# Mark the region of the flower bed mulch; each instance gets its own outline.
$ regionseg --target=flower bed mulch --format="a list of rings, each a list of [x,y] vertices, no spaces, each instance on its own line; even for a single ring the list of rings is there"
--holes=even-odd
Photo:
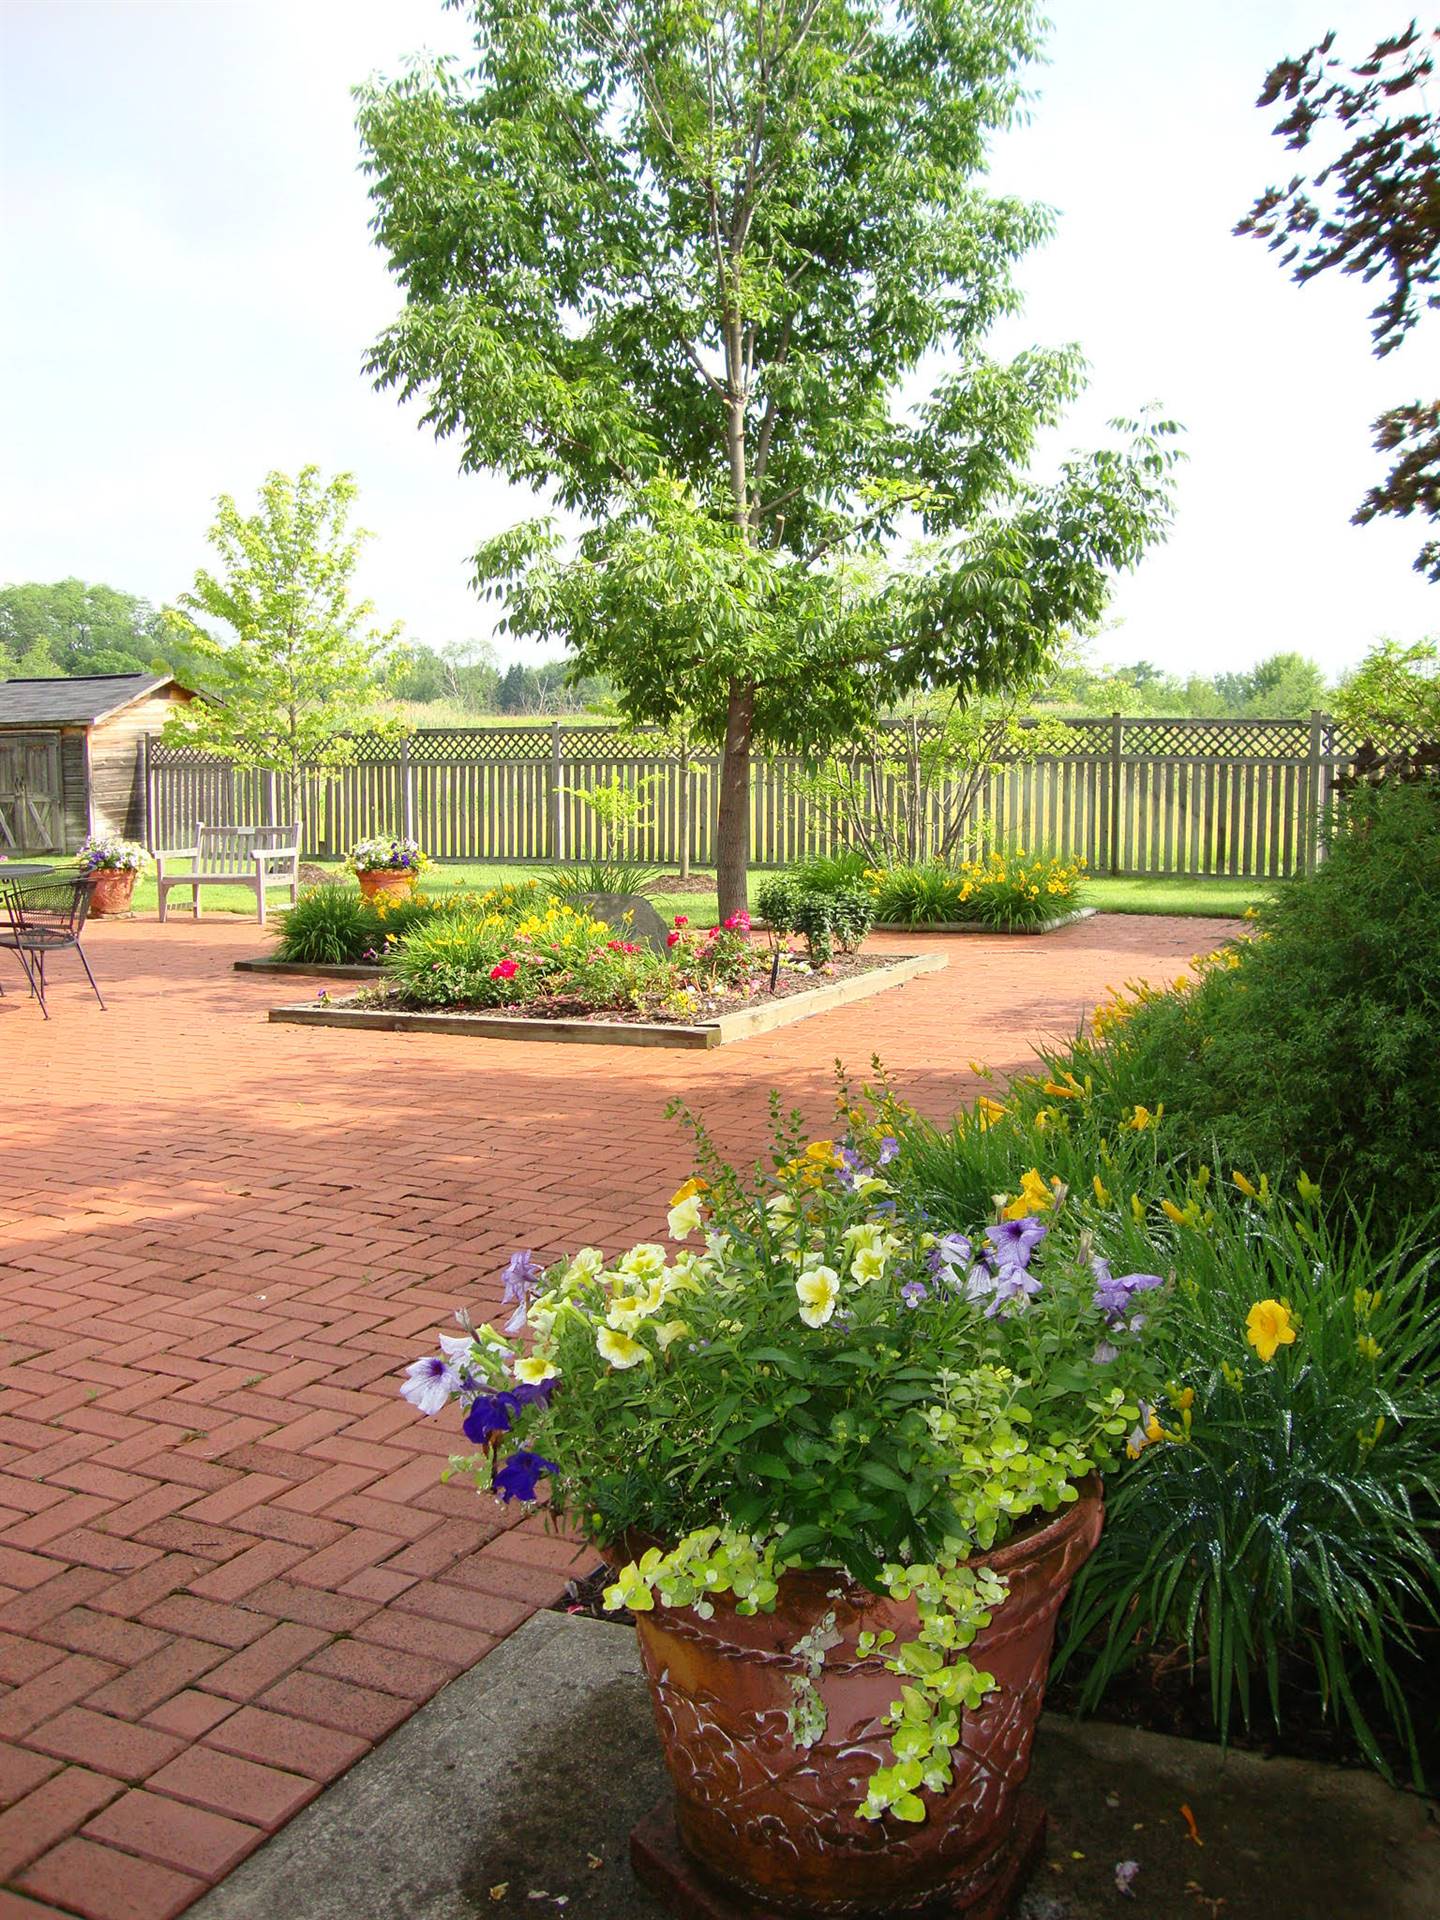
[[[710,1048],[742,1039],[904,984],[922,974],[941,970],[947,963],[942,954],[904,955],[839,956],[826,974],[782,970],[773,995],[764,984],[754,993],[714,993],[689,1012],[618,1010],[594,1011],[560,997],[509,1007],[418,1009],[406,1006],[394,989],[372,988],[345,997],[322,991],[314,1001],[271,1008],[269,1018],[282,1023],[436,1032],[487,1038],[569,1040],[592,1043]]]

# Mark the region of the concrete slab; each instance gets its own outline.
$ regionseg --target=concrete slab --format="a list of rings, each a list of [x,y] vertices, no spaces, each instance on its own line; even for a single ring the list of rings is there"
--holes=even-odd
[[[631,1631],[601,1622],[541,1613],[432,1701],[189,1911],[191,1920],[470,1920],[563,1914],[566,1920],[660,1920],[663,1911],[630,1875],[628,1833],[664,1791],[664,1778]],[[1051,1813],[1048,1855],[1021,1901],[1017,1920],[1112,1920],[1133,1911],[1152,1920],[1432,1920],[1440,1913],[1440,1836],[1432,1803],[1390,1789],[1371,1775],[1220,1751],[1205,1745],[1046,1716],[1031,1782]],[[1130,1899],[1117,1887],[1115,1869],[1124,1860],[1138,1863]]]

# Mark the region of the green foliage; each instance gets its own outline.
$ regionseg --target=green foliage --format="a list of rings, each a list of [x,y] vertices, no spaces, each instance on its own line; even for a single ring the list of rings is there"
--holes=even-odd
[[[1208,676],[1170,674],[1146,660],[1124,665],[1094,663],[1077,650],[1068,652],[1032,702],[1036,709],[1079,716],[1123,716],[1301,718],[1328,704],[1328,692],[1322,668],[1313,660],[1292,651],[1265,656],[1251,669]]]
[[[1411,1203],[1440,1190],[1440,1076],[1434,1071],[1434,1037],[1440,1018],[1440,789],[1434,784],[1357,790],[1338,813],[1325,861],[1259,910],[1259,939],[1230,948],[1187,992],[1144,995],[1099,1038],[1082,1038],[1062,1062],[1094,1084],[1094,1107],[1113,1121],[1136,1104],[1165,1106],[1172,1153],[1279,1173],[1301,1169],[1354,1199],[1399,1192]]]
[[[786,875],[767,879],[756,897],[759,911],[777,938],[792,934],[804,937],[812,964],[825,965],[832,959],[836,944],[845,952],[858,951],[874,920],[874,907],[869,893],[863,885],[843,884],[831,887],[809,886],[797,877]]]
[[[1016,306],[1015,266],[1050,229],[1047,211],[983,191],[987,142],[1021,110],[1024,66],[1039,53],[1039,17],[1028,0],[980,9],[960,0],[895,11],[864,0],[822,0],[795,13],[723,2],[700,15],[638,0],[619,26],[606,0],[537,0],[536,6],[476,5],[474,66],[434,63],[361,95],[360,123],[380,239],[407,301],[369,357],[378,384],[423,401],[425,424],[458,442],[463,469],[501,471],[595,521],[574,550],[550,522],[529,522],[480,549],[476,579],[506,596],[509,631],[566,644],[579,671],[610,675],[627,718],[665,723],[683,709],[725,751],[720,803],[721,914],[744,907],[746,770],[752,742],[812,748],[848,735],[880,703],[935,681],[969,698],[1042,665],[1061,630],[1100,615],[1114,570],[1132,565],[1168,525],[1172,427],[1147,421],[1039,484],[1027,476],[1032,449],[1082,385],[1078,349],[1024,351],[1006,363],[985,354],[987,332]],[[907,382],[941,353],[949,370],[913,405]],[[889,546],[913,515],[926,545],[898,563]]]
[[[500,677],[493,648],[487,640],[452,643],[439,649],[411,642],[389,678],[389,691],[396,700],[424,705],[446,702],[475,717],[496,712]]]
[[[346,531],[356,487],[348,474],[324,482],[317,468],[307,465],[295,478],[273,471],[261,487],[257,512],[243,516],[230,496],[222,494],[210,538],[219,558],[219,572],[198,571],[194,591],[181,597],[182,612],[167,609],[171,648],[182,676],[215,698],[182,706],[166,723],[165,738],[286,776],[289,804],[298,819],[302,771],[306,766],[335,767],[354,757],[353,734],[388,730],[376,703],[382,688],[382,657],[398,631],[369,628],[370,602],[351,603],[350,587],[366,535]],[[208,619],[221,629],[216,633],[198,623]]]
[[[287,962],[337,965],[362,963],[367,951],[378,953],[384,941],[372,903],[366,901],[356,887],[326,884],[302,889],[295,904],[278,918],[276,958]]]
[[[796,863],[786,870],[787,876],[803,889],[824,892],[833,892],[844,888],[863,886],[868,862],[863,850],[856,849],[827,856],[818,856]]]
[[[1284,1195],[1270,1182],[1176,1156],[1170,1111],[1147,1109],[1111,1124],[1086,1081],[1032,1077],[934,1127],[882,1089],[873,1119],[899,1143],[888,1172],[894,1186],[940,1228],[970,1220],[991,1195],[1039,1204],[1047,1187],[1068,1197],[1043,1213],[1066,1248],[1101,1248],[1111,1265],[1175,1277],[1175,1297],[1153,1339],[1164,1391],[1131,1443],[1139,1457],[1107,1476],[1107,1530],[1075,1589],[1056,1661],[1082,1676],[1082,1700],[1091,1707],[1126,1666],[1183,1649],[1207,1683],[1218,1732],[1268,1719],[1281,1726],[1290,1688],[1314,1691],[1375,1763],[1384,1765],[1356,1688],[1367,1674],[1395,1735],[1415,1752],[1397,1661],[1416,1653],[1416,1631],[1436,1624],[1440,1582],[1432,1540],[1440,1517],[1440,1324],[1433,1313],[1438,1215],[1405,1218],[1402,1203],[1364,1218],[1341,1208],[1327,1222],[1314,1182]],[[1268,1353],[1246,1337],[1252,1310],[1262,1303],[1281,1309],[1295,1338]]]
[[[1235,230],[1266,240],[1301,284],[1333,268],[1367,283],[1380,279],[1383,295],[1372,312],[1374,352],[1380,358],[1397,349],[1429,310],[1440,305],[1440,123],[1428,99],[1440,30],[1400,18],[1398,29],[1353,65],[1332,57],[1333,31],[1298,59],[1283,59],[1270,71],[1258,102],[1263,108],[1282,102],[1287,109],[1272,130],[1292,149],[1305,149],[1329,136],[1333,147],[1312,157],[1310,178],[1296,173],[1285,188],[1268,188]],[[1362,525],[1384,515],[1440,518],[1440,401],[1398,405],[1375,421],[1375,450],[1400,455],[1384,480],[1370,489],[1351,520]],[[1431,535],[1413,564],[1432,581],[1440,580],[1440,539]]]
[[[1440,1515],[1440,1321],[1434,1313],[1437,1217],[1395,1230],[1392,1221],[1348,1222],[1344,1234],[1328,1232],[1308,1208],[1221,1203],[1204,1227],[1140,1228],[1117,1219],[1109,1242],[1117,1258],[1171,1263],[1182,1277],[1176,1307],[1156,1341],[1167,1377],[1195,1394],[1186,1429],[1170,1406],[1163,1417],[1182,1443],[1159,1446],[1107,1483],[1107,1530],[1074,1591],[1056,1664],[1082,1675],[1081,1702],[1090,1707],[1135,1656],[1181,1646],[1208,1682],[1211,1713],[1220,1734],[1264,1720],[1283,1730],[1286,1692],[1297,1684],[1314,1691],[1376,1766],[1386,1765],[1356,1687],[1365,1674],[1421,1785],[1404,1672],[1440,1623],[1440,1576],[1433,1544]],[[1262,1300],[1284,1301],[1296,1325],[1296,1339],[1265,1364],[1245,1342],[1246,1315]]]
[[[659,876],[655,867],[622,859],[601,858],[556,869],[546,880],[548,891],[558,900],[575,903],[588,894],[628,894],[649,897]]]
[[[51,584],[29,583],[0,587],[0,676],[39,677],[136,673],[158,668],[169,648],[162,621],[148,601],[113,588],[72,578]]]
[[[1429,641],[1406,646],[1387,640],[1377,644],[1338,690],[1332,706],[1336,717],[1353,732],[1384,750],[1405,746],[1417,739],[1440,740],[1440,647]]]
[[[441,910],[439,903],[421,895],[367,901],[356,887],[326,884],[302,890],[295,905],[279,918],[276,958],[289,962],[340,965],[378,962],[388,947]]]

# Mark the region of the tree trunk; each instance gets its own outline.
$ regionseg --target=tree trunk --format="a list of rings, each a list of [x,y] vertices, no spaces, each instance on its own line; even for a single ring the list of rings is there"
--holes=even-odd
[[[720,920],[748,909],[749,774],[754,707],[754,686],[736,681],[730,688],[720,779],[717,825],[717,877]]]

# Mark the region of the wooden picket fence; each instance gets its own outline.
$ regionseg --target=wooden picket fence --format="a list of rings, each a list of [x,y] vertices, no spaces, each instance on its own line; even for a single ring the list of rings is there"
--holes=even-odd
[[[1007,763],[989,777],[977,810],[988,844],[1084,857],[1095,873],[1285,879],[1308,870],[1317,856],[1321,818],[1335,774],[1350,766],[1356,742],[1343,740],[1329,716],[1315,712],[1308,721],[1145,719],[1122,718],[1070,721],[1072,751]],[[626,856],[672,869],[687,838],[692,866],[713,866],[719,760],[708,754],[681,761],[612,726],[559,722],[514,728],[424,729],[394,740],[362,742],[351,765],[307,774],[303,803],[306,853],[334,860],[363,836],[397,832],[418,839],[432,858],[447,862],[538,863],[583,859],[600,853],[596,820],[579,793],[614,777],[649,781],[647,819],[624,839]],[[275,778],[151,738],[146,743],[147,839],[153,849],[190,845],[195,823],[252,824],[282,818]],[[802,762],[777,758],[755,762],[751,783],[751,858],[759,866],[779,866],[848,845],[839,809],[808,792]],[[947,796],[941,791],[931,812],[937,826]],[[900,804],[892,783],[881,805]],[[960,853],[980,851],[973,837]]]

